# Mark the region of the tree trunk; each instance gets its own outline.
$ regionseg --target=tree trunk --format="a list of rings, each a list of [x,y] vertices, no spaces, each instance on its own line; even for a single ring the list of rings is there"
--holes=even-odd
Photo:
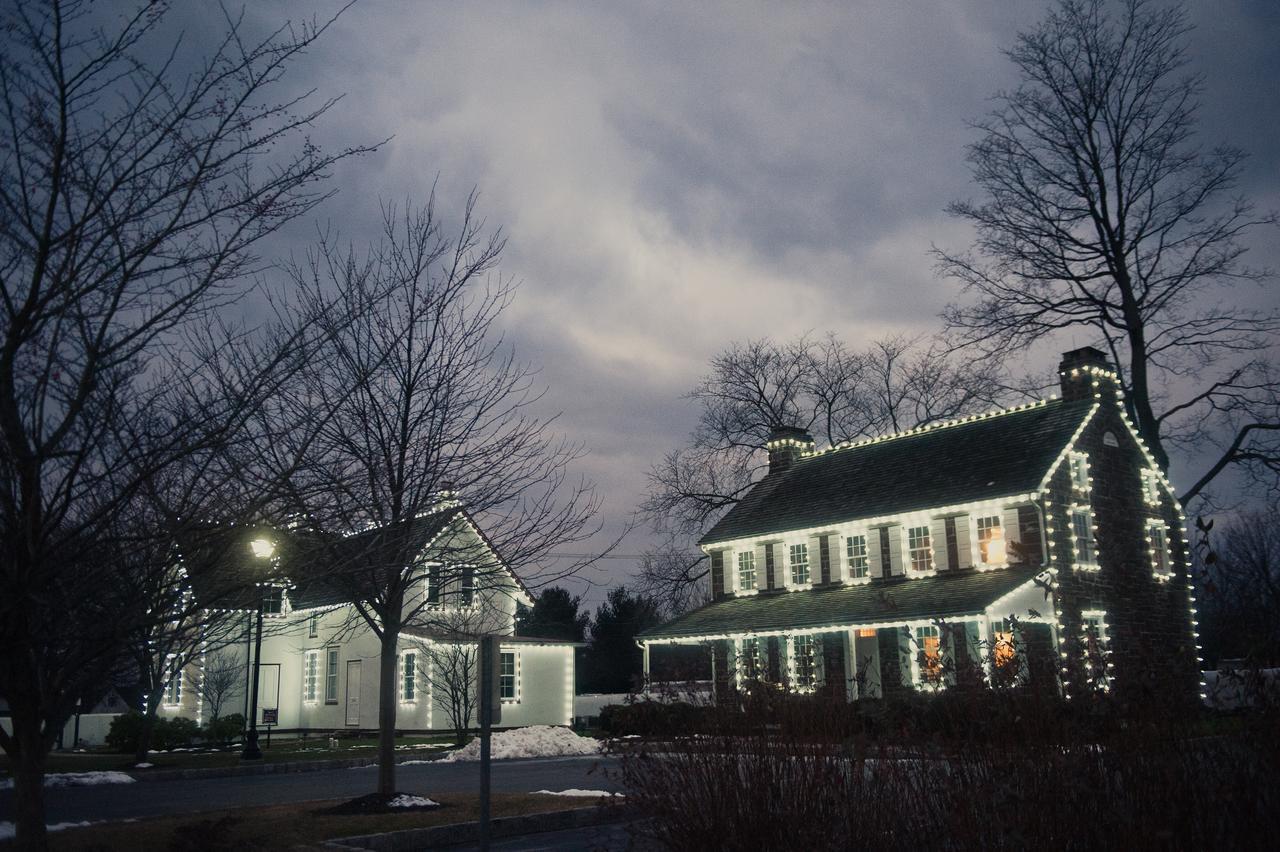
[[[143,717],[135,752],[135,764],[146,762],[151,743],[158,710],[158,701],[153,700],[149,695],[144,706]]]
[[[14,812],[17,848],[25,850],[47,850],[47,832],[45,818],[44,782],[46,750],[37,713],[23,712],[18,706],[10,705],[14,713],[12,718],[14,750],[13,758],[14,790]]]
[[[381,644],[379,694],[378,793],[382,795],[392,795],[395,791],[395,746],[397,699],[396,681],[397,665],[398,629],[394,630],[384,626]]]

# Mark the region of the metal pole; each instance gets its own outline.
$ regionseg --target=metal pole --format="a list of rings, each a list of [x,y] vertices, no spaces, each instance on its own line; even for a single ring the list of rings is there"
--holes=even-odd
[[[250,724],[241,758],[245,760],[262,759],[262,753],[258,746],[257,720],[258,712],[258,690],[260,678],[260,659],[262,635],[264,602],[264,596],[260,589],[257,616],[257,626],[254,649],[253,679],[251,703]]]
[[[249,703],[250,699],[252,670],[253,614],[248,612],[246,620],[246,687],[244,695],[244,709],[243,714],[246,724],[249,716]]]
[[[493,636],[484,636],[480,642],[480,679],[479,714],[481,745],[480,756],[480,849],[484,852],[488,852],[490,845],[490,788],[492,707],[493,699],[492,692]]]

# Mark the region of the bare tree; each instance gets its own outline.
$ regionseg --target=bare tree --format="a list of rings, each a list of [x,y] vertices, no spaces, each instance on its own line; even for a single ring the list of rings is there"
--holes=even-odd
[[[327,24],[288,28],[254,41],[232,18],[210,56],[182,73],[175,68],[180,46],[155,63],[142,50],[163,16],[163,4],[143,4],[107,29],[97,27],[88,2],[20,2],[5,5],[0,35],[0,589],[0,694],[9,704],[13,727],[0,741],[14,765],[17,835],[20,845],[37,849],[46,843],[42,776],[46,755],[79,696],[116,674],[136,610],[118,596],[119,573],[133,564],[123,518],[146,479],[214,446],[226,447],[266,389],[248,362],[239,362],[237,394],[217,399],[218,376],[201,380],[206,364],[187,349],[187,334],[245,291],[245,276],[256,268],[255,244],[326,197],[319,184],[335,161],[354,152],[324,153],[301,136],[333,103],[275,94],[285,69],[321,35]],[[180,420],[171,387],[196,384],[211,420]],[[140,610],[149,619],[171,618],[172,612]],[[238,336],[228,329],[221,342],[234,349]]]
[[[221,717],[223,706],[230,697],[238,693],[244,680],[244,665],[236,656],[224,650],[214,653],[204,661],[203,670],[195,688],[201,699],[209,705],[211,720],[216,721]]]
[[[1186,72],[1188,24],[1181,8],[1124,0],[1117,15],[1108,15],[1109,0],[1063,0],[1036,29],[1020,35],[1008,55],[1023,78],[1017,89],[997,94],[998,108],[975,125],[983,137],[969,148],[969,162],[985,200],[953,202],[948,211],[975,226],[977,237],[973,253],[936,252],[940,272],[959,278],[977,301],[951,306],[944,315],[957,346],[994,356],[1021,351],[1067,330],[1082,330],[1104,343],[1119,366],[1129,414],[1160,464],[1167,468],[1171,449],[1214,450],[1208,467],[1181,496],[1184,503],[1201,494],[1228,465],[1242,465],[1274,485],[1280,451],[1280,387],[1268,359],[1279,323],[1277,313],[1243,308],[1236,283],[1266,281],[1267,273],[1244,266],[1242,238],[1254,228],[1276,224],[1275,213],[1260,213],[1236,191],[1244,153],[1225,144],[1206,150],[1194,140],[1201,80]]]
[[[476,640],[462,637],[432,642],[428,647],[424,663],[420,665],[420,670],[425,669],[424,681],[429,682],[433,700],[443,707],[455,734],[458,744],[464,744],[478,708],[479,670],[479,646]]]
[[[707,568],[692,543],[743,497],[764,472],[767,458],[764,448],[773,427],[798,425],[830,444],[916,427],[992,407],[998,400],[1030,391],[1010,386],[993,366],[966,364],[917,338],[891,335],[855,352],[830,335],[820,338],[805,336],[781,344],[767,339],[734,345],[712,360],[710,371],[688,396],[702,405],[698,423],[687,446],[672,452],[650,470],[648,494],[641,510],[664,539],[643,556],[640,587],[677,612],[705,599]]]
[[[499,232],[487,234],[470,197],[454,230],[447,234],[431,199],[425,207],[385,208],[383,241],[366,252],[340,247],[326,235],[306,262],[293,268],[294,278],[320,314],[328,291],[341,293],[326,352],[281,412],[288,419],[292,405],[332,412],[293,488],[298,511],[319,528],[332,532],[374,530],[358,538],[369,544],[356,552],[338,545],[324,559],[333,569],[332,579],[380,642],[378,793],[394,793],[395,678],[398,642],[405,627],[451,630],[434,589],[481,599],[516,593],[508,568],[547,583],[577,569],[579,564],[541,572],[537,561],[556,547],[583,540],[600,529],[593,519],[599,504],[588,484],[568,480],[568,470],[583,450],[555,436],[533,409],[540,399],[531,369],[517,362],[497,331],[497,322],[515,294],[511,283],[494,273],[504,242]],[[462,533],[434,539],[428,556],[412,530],[419,519],[453,519],[460,508],[455,495],[484,532],[486,543]]]
[[[1208,657],[1215,663],[1221,657],[1245,658],[1261,668],[1280,662],[1280,507],[1273,505],[1264,509],[1244,512],[1213,537],[1213,550],[1203,557],[1200,607],[1201,633]]]

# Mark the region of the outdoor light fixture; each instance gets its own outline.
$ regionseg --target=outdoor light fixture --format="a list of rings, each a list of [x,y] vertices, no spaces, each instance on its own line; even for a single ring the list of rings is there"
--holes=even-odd
[[[260,675],[260,662],[264,607],[264,586],[258,582],[257,630],[254,645],[253,677],[249,726],[241,756],[243,760],[254,760],[263,758],[258,743],[257,719],[258,715],[258,690]],[[265,560],[271,558],[275,552],[275,544],[269,539],[262,537],[253,540],[248,544],[254,557]]]

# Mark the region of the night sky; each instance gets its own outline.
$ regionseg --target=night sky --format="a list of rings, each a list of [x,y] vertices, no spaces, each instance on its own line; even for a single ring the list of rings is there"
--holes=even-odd
[[[540,366],[548,412],[562,412],[557,428],[591,450],[577,470],[598,483],[609,530],[619,529],[642,499],[647,468],[686,439],[698,413],[686,395],[711,357],[734,341],[832,331],[854,346],[889,332],[935,333],[941,308],[959,295],[955,283],[934,276],[929,246],[967,247],[969,230],[942,212],[946,202],[975,194],[963,156],[975,134],[965,123],[987,110],[990,95],[1017,82],[1000,49],[1041,17],[1047,2],[976,0],[751,5],[739,3],[438,3],[365,1],[348,10],[289,78],[293,85],[346,96],[312,133],[326,147],[394,137],[380,152],[341,165],[333,177],[340,194],[320,209],[318,217],[360,242],[377,230],[379,200],[424,200],[438,175],[440,211],[456,210],[472,186],[481,192],[480,211],[510,237],[501,270],[523,284],[504,329],[521,357]],[[1191,2],[1193,68],[1206,77],[1200,130],[1204,143],[1230,142],[1251,152],[1242,189],[1263,208],[1280,209],[1280,4],[1272,0]],[[296,4],[259,0],[245,14],[255,32],[310,10],[337,10],[338,3]],[[184,9],[175,21],[193,54],[219,29],[215,11]],[[301,251],[316,233],[315,218],[292,226],[269,251]],[[1280,267],[1275,231],[1254,236],[1253,265]],[[636,563],[614,558],[588,579],[600,585],[626,580]],[[621,546],[622,555],[643,551],[649,535],[641,529]],[[1257,304],[1275,305],[1274,289],[1241,294]],[[580,585],[594,603],[604,589]]]

